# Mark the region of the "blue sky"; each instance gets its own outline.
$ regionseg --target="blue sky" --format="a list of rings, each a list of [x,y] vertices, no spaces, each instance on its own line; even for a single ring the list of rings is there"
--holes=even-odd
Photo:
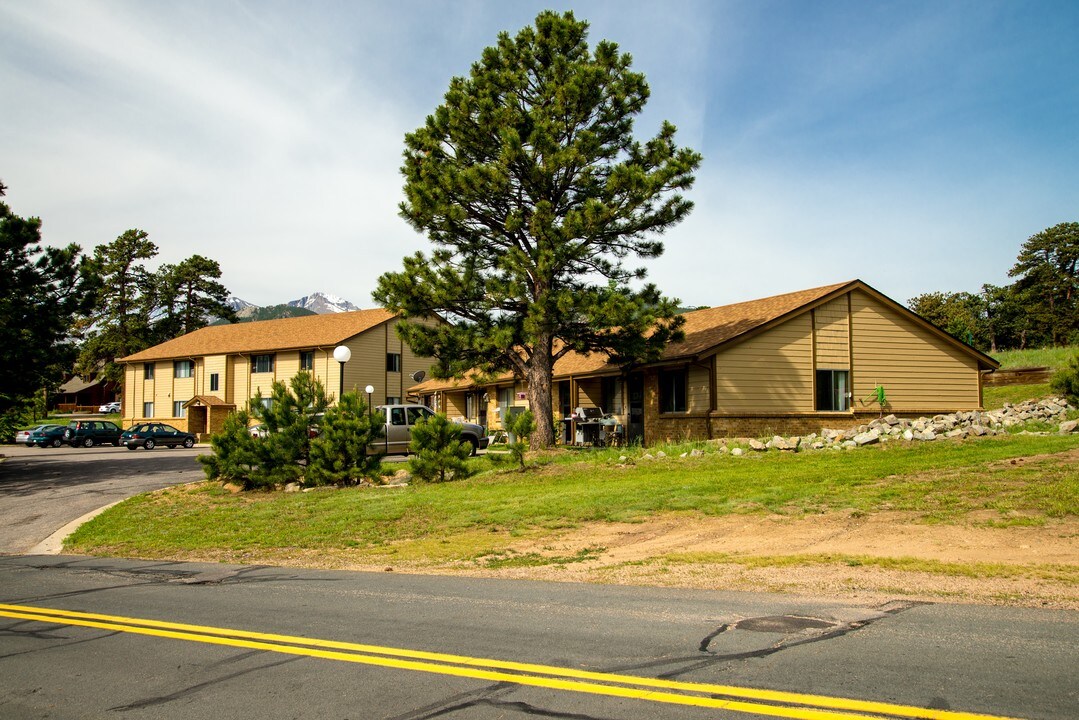
[[[591,40],[611,39],[631,54],[652,87],[651,102],[635,124],[638,138],[650,137],[664,118],[679,127],[678,141],[703,153],[691,217],[665,234],[666,254],[648,264],[650,280],[688,305],[717,305],[859,277],[899,301],[930,290],[977,290],[983,282],[1003,284],[1023,240],[1046,227],[1079,218],[1079,2],[579,2],[559,4],[476,0],[460,2],[67,2],[0,0],[0,177],[9,187],[7,201],[18,214],[41,216],[48,244],[80,243],[87,251],[134,227],[147,230],[168,263],[199,253],[219,260],[231,292],[259,305],[282,302],[319,289],[368,307],[377,275],[401,268],[401,257],[430,245],[397,216],[403,138],[438,105],[452,75],[463,75],[502,29],[515,33],[543,9],[570,10],[591,23]]]

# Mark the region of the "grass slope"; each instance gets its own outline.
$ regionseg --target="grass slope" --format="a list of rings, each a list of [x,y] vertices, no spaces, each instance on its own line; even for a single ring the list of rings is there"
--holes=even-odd
[[[1055,347],[1004,351],[993,353],[992,357],[1001,363],[1001,369],[1036,367],[1049,367],[1055,370],[1062,368],[1070,359],[1079,355],[1079,347],[1075,346]]]
[[[712,515],[776,513],[794,515],[840,509],[865,513],[889,510],[913,511],[927,522],[957,522],[970,513],[990,511],[998,524],[1038,524],[1050,519],[1079,515],[1079,478],[1074,463],[1060,462],[1052,455],[1079,448],[1079,436],[1006,436],[962,442],[894,444],[857,450],[789,454],[774,452],[737,458],[713,452],[694,458],[678,458],[681,447],[669,448],[667,458],[647,460],[634,450],[628,463],[618,463],[617,451],[584,456],[561,452],[525,474],[491,469],[467,481],[445,484],[286,493],[230,493],[216,483],[201,483],[138,497],[110,509],[79,529],[65,545],[72,552],[150,557],[201,557],[242,560],[246,551],[283,560],[340,549],[372,563],[383,557],[432,562],[467,560],[499,552],[512,537],[540,537],[593,521],[636,521],[663,513]]]

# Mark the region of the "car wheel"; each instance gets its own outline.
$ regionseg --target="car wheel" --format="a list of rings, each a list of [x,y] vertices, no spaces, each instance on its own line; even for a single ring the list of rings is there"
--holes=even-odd
[[[147,439],[144,444],[145,449],[150,450],[154,448],[155,447],[155,443],[153,439]]]
[[[91,437],[86,437],[82,443],[83,447],[88,448],[92,448],[94,445],[94,439]]]
[[[58,438],[54,438],[51,442],[51,446],[54,448],[58,448],[60,447],[62,443],[60,439]]]
[[[471,450],[470,455],[475,457],[478,453],[478,446],[479,444],[477,439],[472,437],[467,438],[467,439],[471,446]]]
[[[30,442],[26,442],[25,445],[25,446],[29,448],[34,446],[34,443]]]
[[[137,446],[135,445],[127,445],[126,447],[129,451],[133,451],[137,449]]]
[[[191,438],[186,438],[183,442],[183,447],[187,449],[188,449],[192,448],[194,444],[194,440]]]

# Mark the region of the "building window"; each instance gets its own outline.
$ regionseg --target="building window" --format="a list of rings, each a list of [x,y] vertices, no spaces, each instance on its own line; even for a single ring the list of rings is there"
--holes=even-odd
[[[513,402],[513,390],[512,386],[507,388],[498,388],[498,405],[503,422],[505,422],[508,417],[509,408]]]
[[[305,351],[299,353],[300,365],[300,371],[313,371],[313,359],[314,355],[313,351]]]
[[[476,396],[472,393],[465,393],[465,419],[472,420],[476,415]]]
[[[848,411],[850,393],[849,388],[849,370],[816,370],[816,410],[821,411]]]
[[[188,378],[192,377],[193,371],[193,360],[179,360],[174,362],[174,378]]]
[[[155,367],[153,363],[145,363],[144,366],[144,380],[154,380],[154,367]]]
[[[252,357],[252,373],[268,373],[274,371],[274,355],[270,354],[266,354],[264,355],[256,355]]]
[[[263,397],[265,398],[261,398],[261,406],[266,410],[272,410],[273,406],[273,398],[267,397]]]
[[[687,408],[687,374],[686,369],[659,371],[659,412],[664,413],[685,412]]]
[[[154,402],[143,402],[143,418],[154,418]]]
[[[401,404],[401,398],[394,396],[387,396],[386,401],[386,405],[397,405]]]
[[[184,405],[186,401],[173,401],[173,418],[181,418],[186,417],[186,409]]]
[[[606,377],[601,379],[601,406],[605,413],[619,415],[623,413],[622,392],[622,388],[621,379],[617,377]]]
[[[387,372],[401,372],[401,353],[387,353],[386,358],[386,368]]]
[[[217,392],[220,388],[219,377],[219,373],[211,373],[209,379],[209,388],[211,392]]]

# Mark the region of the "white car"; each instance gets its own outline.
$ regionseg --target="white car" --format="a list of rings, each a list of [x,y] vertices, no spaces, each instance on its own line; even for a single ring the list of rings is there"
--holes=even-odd
[[[23,444],[29,447],[33,447],[33,443],[30,438],[32,432],[46,427],[46,425],[39,425],[23,430],[18,430],[15,435],[15,444]]]
[[[118,401],[114,401],[100,406],[98,410],[99,413],[104,414],[119,413],[121,410],[121,403]]]

